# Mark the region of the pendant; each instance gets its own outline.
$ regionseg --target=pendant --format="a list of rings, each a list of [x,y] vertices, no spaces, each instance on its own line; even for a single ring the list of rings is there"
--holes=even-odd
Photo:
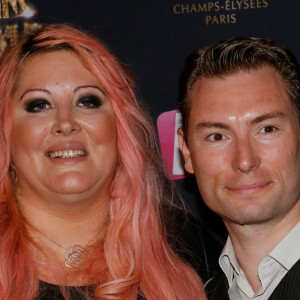
[[[87,252],[82,246],[78,245],[76,245],[69,247],[65,252],[65,265],[70,268],[83,269],[87,266]]]

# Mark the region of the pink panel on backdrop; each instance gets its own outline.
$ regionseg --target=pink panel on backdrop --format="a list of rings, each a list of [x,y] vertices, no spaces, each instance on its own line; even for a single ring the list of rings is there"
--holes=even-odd
[[[158,117],[157,122],[158,132],[163,160],[165,170],[169,177],[174,180],[181,179],[185,177],[185,173],[183,167],[182,161],[178,144],[177,130],[181,125],[181,114],[177,109],[172,111],[164,112]]]

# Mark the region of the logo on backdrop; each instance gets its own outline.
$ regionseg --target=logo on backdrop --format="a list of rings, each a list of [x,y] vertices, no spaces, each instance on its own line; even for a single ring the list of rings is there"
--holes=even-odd
[[[0,0],[0,8],[1,12],[0,17],[1,19],[5,19],[9,18],[13,16],[19,16],[30,17],[34,15],[34,10],[29,7],[25,1],[26,0]]]
[[[177,129],[181,127],[182,121],[181,113],[177,109],[172,111],[164,112],[158,117],[157,122],[158,133],[161,149],[165,171],[169,176],[172,180],[180,179],[185,177],[185,173],[180,152],[177,134]]]
[[[27,0],[0,0],[0,17],[1,21],[0,32],[0,55],[1,55],[9,43],[13,43],[17,40],[19,33],[28,33],[41,27],[41,24],[35,23],[31,23],[30,20],[36,13],[33,7],[29,4]]]
[[[204,17],[204,21],[206,25],[212,25],[233,24],[238,21],[238,12],[243,10],[262,9],[266,9],[269,5],[269,0],[222,0],[218,1],[207,1],[199,3],[177,3],[172,6],[173,14],[177,15],[198,14]]]

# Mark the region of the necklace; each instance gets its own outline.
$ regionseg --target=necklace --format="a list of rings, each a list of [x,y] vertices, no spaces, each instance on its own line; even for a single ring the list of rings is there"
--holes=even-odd
[[[28,223],[27,224],[35,230],[41,237],[57,246],[62,249],[64,250],[64,262],[66,267],[71,268],[77,269],[81,270],[86,268],[87,266],[88,254],[88,250],[85,248],[89,245],[94,241],[95,241],[99,234],[99,233],[89,241],[83,246],[79,245],[74,245],[70,246],[67,248],[63,246],[57,242],[44,235],[43,233],[32,225]]]

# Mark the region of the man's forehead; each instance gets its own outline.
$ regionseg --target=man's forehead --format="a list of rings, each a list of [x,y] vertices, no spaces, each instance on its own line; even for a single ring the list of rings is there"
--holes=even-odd
[[[201,77],[195,82],[191,90],[191,105],[196,101],[200,101],[210,96],[216,98],[221,105],[223,101],[227,96],[233,96],[237,95],[242,102],[244,99],[248,99],[248,93],[249,97],[259,95],[262,97],[277,97],[275,96],[289,98],[287,89],[281,75],[272,67],[267,66],[259,69],[240,71],[233,74],[226,75],[221,77],[217,76],[213,77]],[[237,105],[240,102],[236,102]]]
[[[211,121],[215,122],[219,122],[223,120],[227,122],[234,121],[245,121],[250,122],[255,119],[265,115],[275,114],[283,116],[289,111],[294,109],[284,83],[280,74],[273,68],[269,67],[265,67],[257,70],[243,71],[223,77],[217,77],[201,78],[195,83],[191,92],[191,105],[190,118],[205,122]]]
[[[258,76],[262,73],[266,72],[273,75],[274,76],[280,81],[284,83],[283,77],[282,76],[280,72],[274,67],[270,65],[264,64],[265,65],[257,66],[252,67],[254,68],[240,69],[238,68],[231,71],[230,71],[215,75],[211,75],[207,76],[206,75],[202,75],[197,79],[196,79],[191,88],[192,91],[195,87],[201,88],[200,87],[207,82],[213,81],[214,82],[221,82],[229,80],[229,79],[234,80],[239,80],[241,77],[249,75],[254,75]]]

